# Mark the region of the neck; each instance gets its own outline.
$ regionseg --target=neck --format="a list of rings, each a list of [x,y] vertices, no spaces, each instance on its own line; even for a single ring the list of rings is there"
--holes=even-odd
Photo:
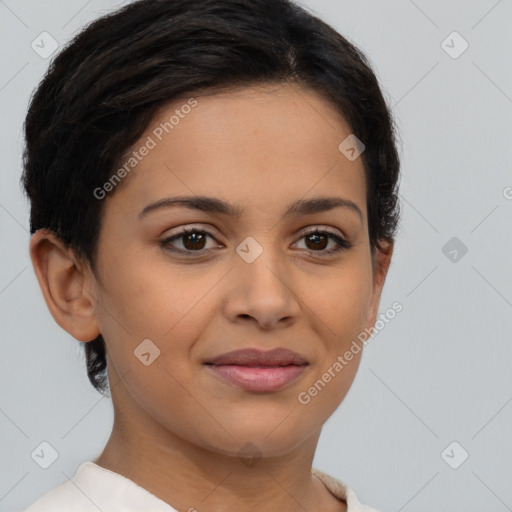
[[[291,452],[276,457],[254,456],[236,456],[228,455],[198,446],[178,436],[150,418],[139,408],[135,411],[130,409],[114,407],[115,415],[113,430],[103,452],[94,462],[131,480],[177,510],[209,512],[226,512],[234,510],[245,512],[268,509],[271,502],[271,509],[286,512],[325,512],[346,511],[345,504],[335,498],[311,472],[313,458],[321,430],[316,432]],[[124,415],[118,411],[125,411]]]

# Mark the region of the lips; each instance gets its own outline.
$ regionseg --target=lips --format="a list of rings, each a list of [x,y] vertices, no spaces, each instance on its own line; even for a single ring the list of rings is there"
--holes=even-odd
[[[257,349],[247,349],[239,350],[220,355],[205,363],[215,377],[245,390],[255,392],[273,392],[283,388],[299,379],[309,364],[305,357],[282,347],[274,350],[264,352]]]
[[[234,351],[220,355],[205,364],[220,365],[232,365],[253,367],[264,366],[272,367],[279,366],[297,365],[299,366],[308,364],[307,360],[302,355],[283,348],[278,348],[268,351],[263,351],[256,349],[245,349]]]

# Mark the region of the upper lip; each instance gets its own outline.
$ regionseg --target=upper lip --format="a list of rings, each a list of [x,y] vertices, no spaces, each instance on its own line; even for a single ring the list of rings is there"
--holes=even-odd
[[[308,363],[304,356],[300,354],[284,348],[278,348],[267,351],[252,348],[250,349],[242,349],[222,354],[206,362],[206,364],[217,365],[263,366],[274,366],[297,365],[304,365]]]

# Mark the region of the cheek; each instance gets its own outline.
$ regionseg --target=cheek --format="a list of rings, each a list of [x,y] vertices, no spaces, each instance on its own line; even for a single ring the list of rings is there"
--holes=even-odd
[[[160,338],[178,329],[182,321],[201,299],[205,294],[204,286],[194,286],[183,273],[175,270],[170,275],[168,267],[151,264],[130,265],[126,263],[116,267],[105,280],[103,292],[97,299],[104,305],[103,312],[99,312],[107,324],[115,323],[114,328],[124,328],[124,334],[129,333],[138,338]]]
[[[305,294],[304,303],[312,309],[321,321],[320,327],[327,340],[334,340],[333,344],[339,349],[341,345],[351,342],[352,338],[365,328],[372,292],[372,283],[371,268],[362,263],[364,259],[354,259],[355,264],[347,264],[335,272],[330,273],[329,278],[321,281],[314,287],[309,286],[310,293]]]
[[[175,267],[170,271],[168,266],[160,267],[155,264],[130,268],[118,266],[110,275],[105,285],[106,292],[99,299],[105,306],[102,310],[100,326],[117,372],[124,375],[127,371],[131,372],[133,383],[133,394],[140,392],[144,396],[144,388],[158,402],[160,392],[164,401],[168,401],[170,396],[178,396],[183,391],[175,382],[189,383],[194,371],[192,356],[195,343],[207,329],[212,315],[211,303],[204,296],[220,280],[219,276],[206,273],[201,278],[188,275],[186,271],[177,272]],[[155,362],[146,368],[137,355],[150,352],[149,359]],[[164,387],[156,393],[152,386],[159,383]]]

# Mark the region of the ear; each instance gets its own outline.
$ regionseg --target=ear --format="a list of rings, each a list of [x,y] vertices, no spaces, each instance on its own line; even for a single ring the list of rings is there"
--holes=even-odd
[[[100,333],[99,328],[95,315],[94,300],[87,288],[91,286],[90,269],[82,269],[71,250],[66,248],[62,241],[52,232],[46,229],[40,229],[32,236],[30,242],[30,255],[33,266],[46,303],[55,321],[65,330],[79,341],[93,341]]]
[[[382,291],[389,268],[394,247],[394,243],[388,242],[380,240],[381,249],[376,248],[373,266],[373,289],[368,314],[366,327],[370,330],[375,325]]]

